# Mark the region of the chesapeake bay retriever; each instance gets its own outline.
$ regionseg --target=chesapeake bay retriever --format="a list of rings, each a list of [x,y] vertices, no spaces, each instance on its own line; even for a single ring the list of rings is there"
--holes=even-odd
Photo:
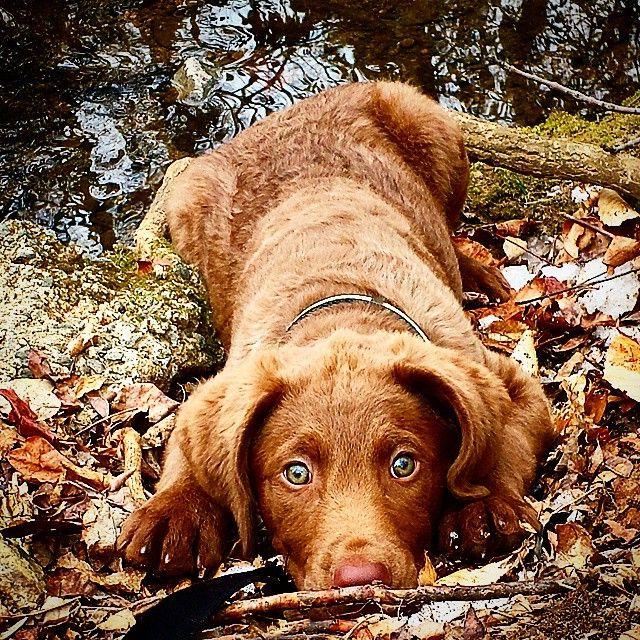
[[[460,306],[465,277],[499,293],[500,275],[455,252],[450,238],[467,194],[468,163],[460,131],[437,104],[409,85],[381,82],[348,85],[329,90],[264,119],[212,153],[192,161],[175,180],[166,204],[170,233],[178,252],[203,273],[228,358],[222,372],[200,385],[179,411],[156,495],[127,520],[118,544],[126,559],[165,575],[216,567],[239,538],[238,554],[251,555],[257,516],[261,516],[276,551],[283,554],[297,587],[314,589],[381,581],[394,587],[415,587],[425,551],[438,542],[447,551],[480,556],[509,548],[521,538],[523,521],[535,525],[535,516],[523,499],[552,435],[552,424],[541,386],[513,361],[483,347]]]

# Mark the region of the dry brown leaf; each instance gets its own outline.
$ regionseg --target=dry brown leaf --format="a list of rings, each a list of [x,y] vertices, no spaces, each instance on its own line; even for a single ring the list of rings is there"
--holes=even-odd
[[[104,631],[115,632],[124,632],[131,628],[136,622],[135,618],[131,611],[126,608],[111,615],[102,622],[97,625],[97,628]]]
[[[588,564],[591,558],[596,552],[591,539],[590,535],[584,527],[576,523],[557,524],[555,530],[557,538],[555,546],[556,554],[556,564],[563,568],[567,568],[584,569]]]
[[[30,371],[34,378],[50,378],[53,374],[49,363],[45,354],[41,351],[33,349],[30,349],[28,355],[28,366]]]
[[[424,554],[424,565],[421,569],[418,576],[418,586],[429,586],[435,584],[437,577],[437,573],[432,563],[430,558],[426,552]]]
[[[511,220],[507,220],[496,224],[495,227],[496,234],[502,237],[509,236],[516,237],[520,237],[527,231],[536,225],[535,221],[528,219],[515,219]]]
[[[482,566],[476,569],[461,569],[435,581],[437,585],[454,586],[482,586],[492,584],[497,582],[513,568],[514,563],[513,558],[509,557],[508,558]]]
[[[54,416],[61,409],[61,401],[55,394],[53,384],[49,381],[44,379],[26,378],[19,378],[0,384],[0,389],[8,389],[13,391],[36,413],[39,420],[46,420]]]
[[[78,399],[91,392],[100,390],[101,388],[106,382],[104,376],[94,375],[92,376],[82,376],[78,379],[74,389],[75,395]]]
[[[640,344],[623,334],[618,334],[612,341],[606,353],[603,379],[616,388],[624,392],[633,400],[640,401]]]
[[[487,266],[495,266],[499,264],[499,261],[494,258],[489,250],[483,245],[466,237],[458,236],[454,236],[452,240],[456,248],[466,255],[475,259]]]
[[[611,189],[605,188],[600,191],[598,199],[598,215],[603,224],[607,226],[619,226],[625,221],[639,217],[640,214],[630,207],[618,193]]]
[[[28,481],[55,483],[65,476],[65,471],[61,454],[45,439],[38,436],[32,436],[20,447],[11,451],[7,457],[10,464]]]
[[[147,413],[149,422],[156,423],[174,411],[179,405],[179,403],[165,395],[157,386],[151,383],[135,383],[123,387],[118,393],[112,404],[113,408],[118,411],[136,410]]]
[[[640,253],[640,242],[633,239],[622,236],[614,236],[605,253],[603,260],[604,264],[611,267],[617,267],[636,258]]]
[[[563,247],[566,252],[571,258],[576,259],[578,258],[581,250],[587,247],[594,237],[594,232],[577,223],[573,223],[568,232],[564,240]]]
[[[503,250],[508,259],[512,260],[522,256],[527,251],[528,245],[526,240],[516,237],[508,236],[504,238],[503,246]]]

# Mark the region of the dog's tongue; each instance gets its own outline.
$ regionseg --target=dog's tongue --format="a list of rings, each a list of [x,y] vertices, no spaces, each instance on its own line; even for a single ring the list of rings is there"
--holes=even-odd
[[[123,640],[191,640],[237,591],[256,582],[264,582],[273,591],[283,592],[288,590],[290,583],[283,569],[277,565],[268,565],[260,569],[224,575],[210,580],[200,582],[172,594],[163,599],[157,604],[141,614],[134,625],[125,636]]]

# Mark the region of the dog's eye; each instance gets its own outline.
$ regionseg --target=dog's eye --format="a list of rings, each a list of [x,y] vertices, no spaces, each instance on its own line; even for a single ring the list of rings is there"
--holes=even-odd
[[[288,465],[283,472],[284,477],[290,484],[298,486],[301,485],[309,484],[311,480],[311,473],[307,465],[301,462],[295,462]]]
[[[409,478],[416,470],[416,461],[409,453],[399,453],[392,461],[390,469],[390,472],[393,477],[399,479]]]

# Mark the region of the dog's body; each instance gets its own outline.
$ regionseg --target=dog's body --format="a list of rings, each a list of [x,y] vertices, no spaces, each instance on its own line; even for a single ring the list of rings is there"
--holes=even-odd
[[[176,180],[166,204],[171,237],[180,254],[203,272],[228,358],[222,373],[200,387],[181,409],[156,497],[130,518],[120,539],[128,559],[171,574],[217,565],[229,547],[235,525],[245,553],[250,553],[255,510],[261,513],[276,549],[286,555],[298,586],[313,588],[381,580],[395,586],[411,586],[440,519],[441,543],[475,555],[514,543],[520,532],[519,519],[533,520],[522,499],[553,433],[548,408],[538,383],[521,372],[515,363],[483,348],[461,308],[462,278],[500,289],[500,279],[473,261],[457,255],[449,238],[467,195],[468,165],[460,134],[438,105],[406,85],[376,82],[332,89],[263,120],[211,154],[193,161]],[[294,318],[312,303],[335,294],[367,294],[388,299],[427,332],[426,344],[400,316],[374,305],[354,301],[321,308],[288,328]],[[390,470],[413,470],[409,477],[396,478]]]

